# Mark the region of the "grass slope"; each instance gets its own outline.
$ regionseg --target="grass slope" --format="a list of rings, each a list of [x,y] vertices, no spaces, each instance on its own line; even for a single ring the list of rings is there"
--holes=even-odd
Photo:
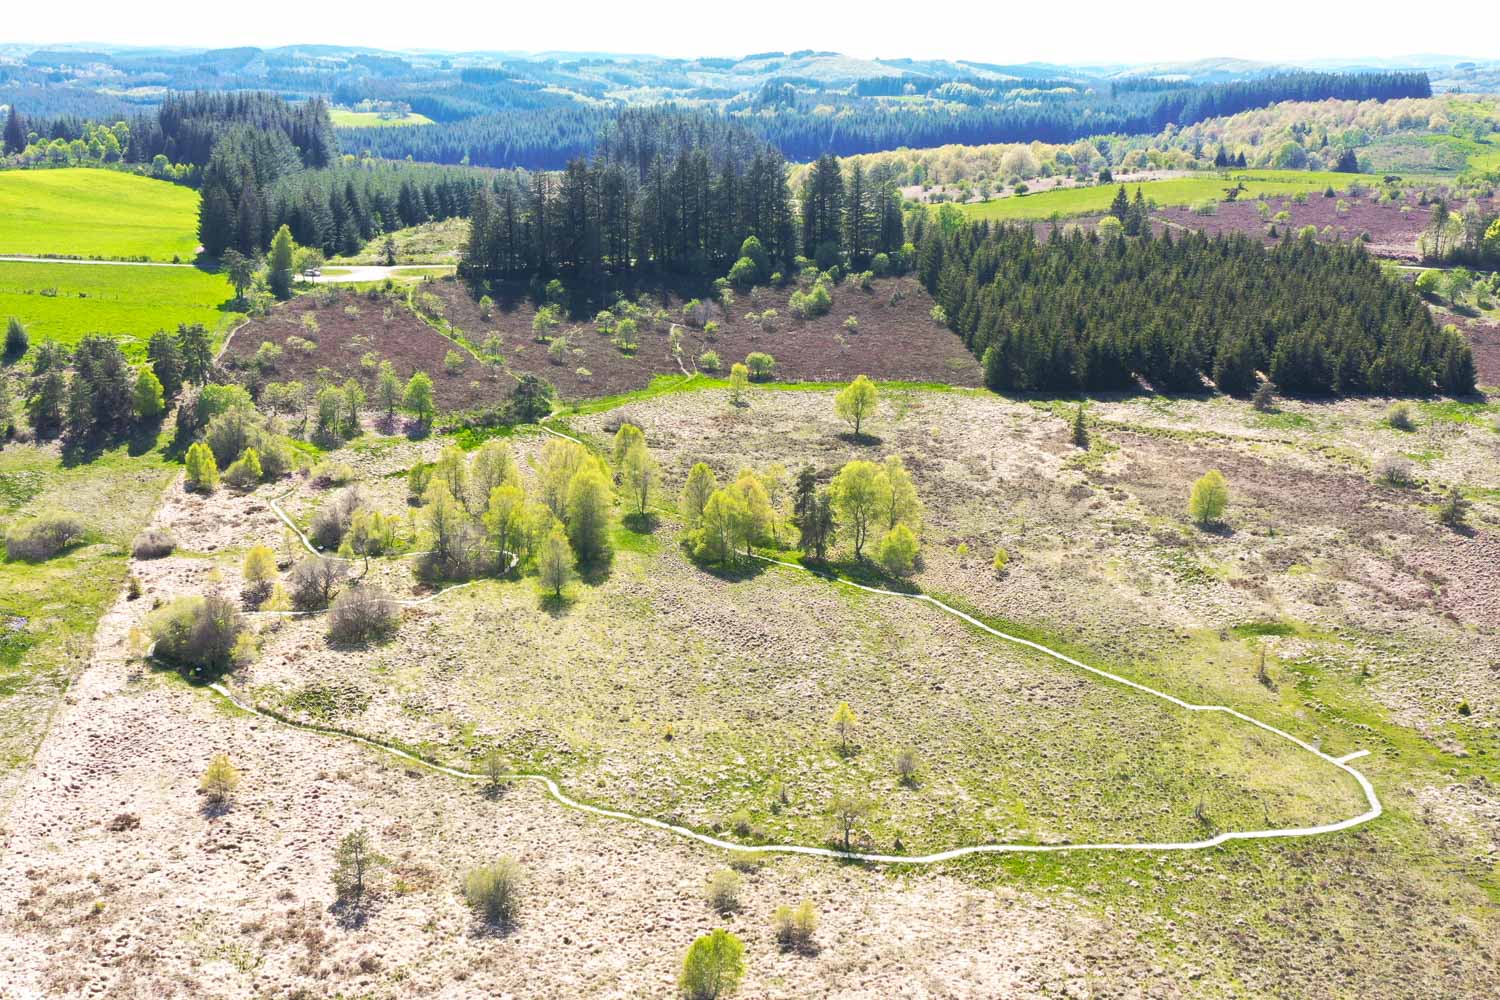
[[[1207,198],[1222,200],[1225,189],[1242,179],[1247,190],[1241,193],[1241,198],[1253,198],[1259,195],[1283,195],[1319,191],[1330,185],[1342,189],[1358,175],[1302,171],[1248,170],[1219,175],[1152,181],[1125,185],[1132,199],[1137,186],[1145,197],[1160,206],[1185,205]],[[1058,189],[1024,197],[1012,197],[959,206],[969,219],[1002,220],[1035,220],[1100,213],[1108,209],[1119,185],[1109,184],[1090,187]]]
[[[159,329],[174,329],[180,323],[201,323],[213,330],[222,329],[241,315],[226,308],[234,293],[226,278],[191,268],[0,261],[0,317],[17,316],[28,326],[34,343],[46,339],[72,346],[88,333],[102,333],[122,338],[127,356],[142,357],[147,338]]]
[[[106,258],[143,258],[169,262],[175,255],[189,261],[197,252],[196,221],[198,194],[190,189],[167,182],[109,170],[72,168],[67,169],[0,172],[0,254],[72,256]]]
[[[333,126],[338,127],[399,127],[434,124],[431,119],[421,114],[411,113],[402,118],[387,118],[376,112],[358,112],[342,109],[333,109],[330,113]]]

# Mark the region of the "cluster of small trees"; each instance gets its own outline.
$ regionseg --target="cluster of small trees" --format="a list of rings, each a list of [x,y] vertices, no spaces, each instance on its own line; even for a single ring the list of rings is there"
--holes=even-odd
[[[786,470],[777,464],[759,472],[747,467],[740,470],[733,481],[721,487],[714,471],[704,462],[692,466],[680,497],[679,510],[689,530],[690,543],[698,559],[724,564],[751,556],[754,545],[789,542],[789,526],[798,532],[798,545],[810,559],[825,560],[841,532],[858,561],[872,556],[886,572],[899,575],[911,572],[918,552],[922,507],[908,470],[899,456],[893,454],[880,463],[860,459],[843,465],[825,489],[818,486],[818,472],[811,466],[802,469],[789,491]]]
[[[42,439],[64,434],[73,445],[112,437],[157,420],[165,411],[167,392],[153,368],[132,366],[114,339],[92,334],[84,337],[71,353],[55,341],[42,342],[31,354],[30,371],[26,377],[25,409],[32,432]],[[31,341],[25,327],[16,317],[8,319],[4,356],[8,362],[19,361],[27,352]],[[9,380],[0,374],[0,428],[8,432],[12,426]]]
[[[470,462],[458,448],[446,448],[434,464],[414,466],[408,478],[409,493],[422,503],[417,519],[428,548],[422,567],[432,577],[451,579],[473,576],[488,566],[500,572],[535,568],[544,589],[559,597],[578,566],[596,566],[608,561],[612,553],[610,536],[614,491],[609,466],[577,442],[551,437],[545,444],[537,465],[538,495],[529,498],[508,444],[495,440],[484,443]]]

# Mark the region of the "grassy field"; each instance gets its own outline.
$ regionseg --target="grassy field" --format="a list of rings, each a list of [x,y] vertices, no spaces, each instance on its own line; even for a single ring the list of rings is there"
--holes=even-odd
[[[456,263],[461,248],[468,238],[468,220],[461,217],[396,230],[387,236],[395,243],[398,264]],[[355,256],[333,258],[331,264],[384,264],[383,249],[387,235],[372,240]]]
[[[55,448],[16,444],[0,449],[0,529],[50,510],[74,511],[84,520],[88,533],[85,543],[42,563],[0,560],[0,786],[28,760],[62,692],[86,660],[90,639],[100,616],[114,600],[125,579],[130,541],[147,521],[176,465],[165,460],[159,443],[148,439],[119,446],[85,463],[64,462]]]
[[[122,338],[127,356],[142,357],[146,340],[159,329],[174,329],[180,323],[201,323],[213,330],[222,329],[242,315],[226,308],[234,293],[225,277],[185,267],[162,267],[95,264],[0,262],[0,317],[18,316],[29,328],[33,341],[52,340],[71,346],[88,333],[104,333]]]
[[[432,120],[424,115],[411,113],[402,118],[387,118],[376,112],[357,112],[344,109],[334,109],[330,112],[333,126],[338,127],[397,127],[433,124]]]
[[[143,258],[167,262],[176,257],[189,261],[197,254],[196,217],[199,195],[194,191],[180,185],[110,170],[80,168],[0,172],[0,254],[69,256],[107,258]]]
[[[1301,171],[1245,170],[1231,173],[1228,180],[1219,175],[1169,179],[1126,185],[1131,198],[1138,186],[1144,196],[1160,206],[1185,205],[1207,198],[1222,200],[1225,189],[1242,179],[1247,190],[1241,193],[1241,198],[1253,198],[1258,195],[1281,195],[1321,191],[1329,185],[1342,189],[1357,175]],[[1096,214],[1107,210],[1119,185],[1110,184],[1083,188],[1064,188],[1022,197],[1012,197],[959,206],[968,218],[991,220],[1043,220],[1051,218]]]

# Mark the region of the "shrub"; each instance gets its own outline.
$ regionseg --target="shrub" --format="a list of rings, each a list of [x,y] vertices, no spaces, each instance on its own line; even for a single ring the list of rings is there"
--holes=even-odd
[[[213,805],[223,805],[231,799],[239,783],[240,775],[226,754],[218,753],[212,759],[200,781],[200,789]]]
[[[561,324],[562,320],[561,310],[556,305],[547,305],[539,309],[532,320],[533,338],[538,342],[546,342]]]
[[[777,907],[773,914],[773,931],[778,942],[783,948],[795,950],[807,950],[811,945],[817,922],[816,910],[810,901],[805,900],[795,907],[783,904]]]
[[[389,593],[374,584],[359,584],[339,594],[332,604],[329,619],[329,638],[336,643],[357,644],[386,638],[395,631],[401,608]]]
[[[175,548],[175,540],[171,534],[164,529],[152,528],[144,532],[135,539],[132,546],[132,554],[135,559],[145,560],[162,558],[172,553]]]
[[[711,908],[721,914],[734,913],[739,907],[738,896],[741,884],[740,876],[730,869],[720,869],[711,874],[706,890],[706,898]]]
[[[848,332],[852,334],[857,334],[859,329],[859,321],[857,317],[853,315],[849,315],[843,323],[843,328]]]
[[[1392,486],[1401,486],[1408,485],[1412,480],[1414,463],[1402,455],[1388,454],[1377,459],[1374,466],[1375,475],[1381,481]]]
[[[825,283],[818,281],[806,292],[794,292],[788,302],[788,309],[797,318],[805,320],[814,318],[824,315],[830,311],[832,304],[832,298]]]
[[[219,477],[218,467],[211,449],[203,442],[196,442],[189,447],[185,458],[186,480],[188,488],[210,493],[217,488]]]
[[[751,377],[758,380],[763,380],[771,377],[774,372],[775,361],[771,355],[763,352],[752,352],[745,358],[745,364]]]
[[[356,473],[350,464],[330,460],[326,460],[315,465],[310,472],[310,479],[314,486],[323,487],[341,485],[355,479]]]
[[[29,347],[29,335],[25,326],[17,317],[11,316],[8,320],[3,352],[4,358],[13,359],[19,358],[25,354]]]
[[[148,620],[148,629],[155,642],[156,655],[177,665],[203,671],[220,671],[232,665],[243,629],[243,620],[236,606],[221,594],[211,593],[201,597],[182,597],[157,610]]]
[[[226,469],[223,476],[224,480],[237,489],[250,489],[262,479],[263,472],[258,451],[253,446],[245,449],[244,453]]]
[[[570,345],[567,336],[558,336],[553,339],[549,345],[547,353],[550,361],[555,364],[564,364],[568,357]]]
[[[876,559],[887,573],[894,575],[904,575],[911,572],[918,550],[918,541],[914,533],[904,524],[897,524],[895,528],[887,532],[877,548]]]
[[[934,305],[931,309],[929,314],[932,321],[937,324],[943,326],[948,326],[948,317],[944,308],[940,305]]]
[[[450,349],[445,353],[444,364],[445,371],[450,375],[456,375],[462,371],[466,360],[463,354],[454,349]]]
[[[1411,408],[1406,402],[1399,402],[1392,405],[1386,412],[1385,421],[1390,427],[1405,431],[1411,431],[1415,429],[1415,424]]]
[[[1010,558],[1007,551],[1004,547],[997,547],[994,556],[992,564],[994,570],[997,575],[1005,572]]]
[[[348,531],[354,512],[363,504],[363,496],[357,486],[350,486],[341,491],[326,503],[313,517],[307,535],[320,549],[336,549]]]
[[[1270,412],[1274,411],[1276,386],[1268,380],[1260,383],[1252,397],[1252,407],[1259,412]]]
[[[737,936],[723,929],[717,929],[696,939],[685,956],[679,986],[682,996],[689,1000],[713,1000],[730,995],[736,990],[744,972],[743,945]]]
[[[480,919],[489,924],[506,930],[514,925],[521,911],[521,888],[524,874],[520,865],[512,858],[502,858],[495,862],[472,869],[464,877],[463,890],[466,901]]]
[[[909,787],[915,785],[918,766],[918,758],[915,750],[911,748],[905,748],[898,752],[894,761],[894,768],[901,783]]]
[[[82,522],[71,514],[45,514],[34,520],[13,526],[7,531],[5,540],[8,559],[34,562],[49,559],[83,537],[85,530]]]
[[[709,372],[716,372],[722,369],[722,362],[718,353],[712,350],[707,350],[700,355],[697,361],[698,367]]]
[[[274,553],[268,546],[256,545],[247,551],[242,564],[242,577],[243,583],[241,593],[242,602],[252,609],[261,607],[270,595],[277,578],[277,567]]]
[[[1438,517],[1441,523],[1448,527],[1456,529],[1464,526],[1466,522],[1469,502],[1456,486],[1450,488],[1438,510]]]
[[[300,610],[316,610],[327,606],[334,592],[347,574],[347,569],[342,561],[325,557],[310,555],[294,566],[287,576],[291,599],[295,607]]]

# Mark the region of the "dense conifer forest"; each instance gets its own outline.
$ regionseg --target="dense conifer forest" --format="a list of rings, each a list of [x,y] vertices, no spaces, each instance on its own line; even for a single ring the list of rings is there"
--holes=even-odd
[[[975,223],[947,235],[932,226],[922,233],[917,272],[953,326],[983,363],[991,388],[1030,391],[1121,390],[1143,380],[1158,392],[1203,392],[1209,379],[1223,392],[1249,393],[1263,372],[1283,391],[1302,394],[1474,392],[1475,372],[1469,346],[1459,333],[1438,327],[1412,287],[1387,277],[1358,245],[1326,245],[1309,238],[1288,239],[1268,249],[1247,236],[1153,236],[1103,238],[1077,230],[1040,237],[1029,227],[990,227]]]

